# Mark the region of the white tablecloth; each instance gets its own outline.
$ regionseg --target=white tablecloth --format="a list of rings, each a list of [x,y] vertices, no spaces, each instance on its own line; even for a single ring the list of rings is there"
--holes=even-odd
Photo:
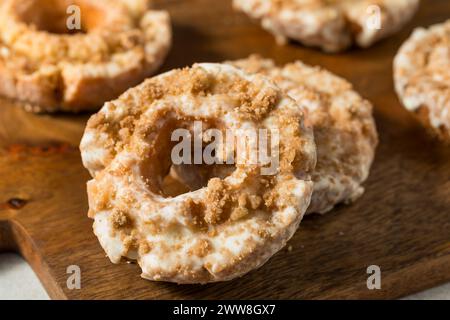
[[[23,259],[17,255],[13,254],[0,254],[0,300],[9,299],[49,299],[49,298],[33,271]],[[406,299],[441,299],[450,300],[450,283],[445,285],[422,292],[405,298]]]

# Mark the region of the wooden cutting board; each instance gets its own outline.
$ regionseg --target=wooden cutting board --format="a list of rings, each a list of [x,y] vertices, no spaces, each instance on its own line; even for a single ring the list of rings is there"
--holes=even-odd
[[[397,298],[450,280],[450,149],[431,140],[408,112],[401,107],[393,90],[391,65],[395,52],[415,26],[426,26],[450,18],[450,3],[446,0],[424,0],[416,18],[399,34],[367,50],[355,50],[339,55],[329,55],[297,45],[277,46],[272,37],[243,15],[232,12],[230,0],[160,0],[158,6],[169,10],[172,15],[174,28],[174,47],[162,71],[206,61],[211,62],[242,58],[254,52],[275,59],[279,64],[299,59],[313,65],[320,65],[351,81],[362,94],[373,102],[381,141],[370,178],[367,182],[365,195],[353,205],[340,207],[327,215],[306,218],[289,244],[292,250],[282,250],[260,269],[232,282],[207,285],[179,285],[141,280],[138,266],[131,264],[114,265],[109,262],[91,230],[92,221],[87,218],[87,200],[85,186],[89,176],[82,166],[78,146],[88,115],[31,115],[11,103],[1,102],[0,111],[0,251],[18,251],[25,257],[36,272],[52,298],[60,299],[123,298],[174,299],[220,298],[224,299],[247,298],[285,299],[312,298]],[[369,265],[379,265],[382,273],[382,290],[368,290],[366,286],[367,275],[366,270]],[[81,267],[81,290],[67,289],[67,268],[70,264]]]

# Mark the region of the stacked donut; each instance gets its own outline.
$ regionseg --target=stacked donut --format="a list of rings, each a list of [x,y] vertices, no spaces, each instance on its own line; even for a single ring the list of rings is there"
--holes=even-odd
[[[89,216],[94,219],[94,231],[111,261],[117,263],[124,259],[137,261],[142,269],[142,276],[147,279],[183,283],[203,283],[229,280],[242,275],[260,266],[283,247],[296,231],[305,213],[324,213],[338,203],[351,201],[362,195],[361,183],[367,178],[377,142],[377,137],[370,104],[353,91],[350,84],[326,71],[297,63],[278,68],[269,60],[253,57],[223,64],[197,64],[190,68],[174,70],[150,79],[123,94],[119,99],[108,103],[89,121],[81,143],[81,151],[84,164],[94,178],[88,182]],[[242,130],[267,130],[271,136],[279,134],[278,143],[271,143],[271,150],[278,153],[279,161],[274,172],[264,173],[267,161],[227,163],[230,153],[224,140],[216,140],[216,159],[223,160],[217,164],[173,164],[174,143],[171,138],[174,131],[182,128],[188,137],[200,136],[201,148],[211,138],[194,130],[198,120],[206,127],[233,134],[243,141]],[[260,144],[250,145],[249,150]]]
[[[347,203],[356,200],[364,191],[361,185],[367,178],[374,158],[374,154],[378,141],[375,123],[372,114],[372,105],[353,90],[351,84],[327,71],[316,67],[312,67],[299,62],[289,64],[281,68],[274,65],[273,61],[255,56],[231,63],[252,73],[260,73],[270,77],[278,86],[298,103],[300,107],[305,109],[309,115],[308,119],[314,130],[318,161],[312,177],[314,182],[314,193],[307,213],[325,213],[332,209],[335,205],[342,202]]]

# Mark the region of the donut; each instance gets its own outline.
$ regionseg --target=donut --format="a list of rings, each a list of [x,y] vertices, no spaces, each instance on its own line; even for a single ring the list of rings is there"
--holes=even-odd
[[[307,120],[314,130],[315,140],[317,147],[317,165],[313,174],[314,190],[310,206],[306,213],[325,213],[331,210],[337,203],[349,203],[360,197],[364,191],[362,184],[368,177],[378,142],[378,137],[375,123],[372,113],[372,105],[353,90],[352,85],[345,80],[323,69],[306,65],[299,61],[278,68],[272,60],[259,57],[254,55],[247,59],[235,61],[230,63],[250,73],[258,73],[270,77],[283,90],[291,97],[296,100],[300,107],[307,110]]]
[[[427,29],[417,28],[401,47],[394,60],[394,79],[396,91],[404,107],[416,116],[432,135],[447,143],[450,143],[450,19],[445,22],[434,25]]]
[[[20,102],[30,112],[48,112],[65,111],[76,112],[98,109],[107,101],[116,98],[127,89],[138,84],[153,73],[162,63],[171,45],[171,28],[168,14],[164,11],[149,10],[147,0],[126,1],[122,0],[2,0],[0,4],[0,96]],[[74,14],[78,13],[81,21],[80,30],[69,30],[68,24],[72,8]]]
[[[304,113],[295,102],[264,76],[248,74],[230,65],[205,63],[182,69],[177,69],[149,79],[135,88],[128,90],[116,100],[105,104],[102,109],[89,120],[80,145],[83,163],[94,178],[87,183],[90,217],[94,219],[93,229],[101,245],[114,264],[124,260],[136,260],[142,269],[142,277],[150,280],[183,283],[204,283],[231,280],[259,267],[284,246],[295,232],[310,202],[313,189],[311,177],[316,161],[316,151],[312,128],[304,124]],[[173,153],[178,143],[171,138],[178,129],[185,130],[187,136],[200,138],[201,150],[206,150],[205,142],[210,140],[207,129],[214,129],[225,133],[230,144],[219,139],[215,157],[223,161],[211,163],[178,163],[173,160]],[[241,133],[256,130],[267,130],[270,137],[279,136],[278,142],[270,140],[270,150],[280,157],[274,171],[264,172],[267,161],[249,161],[224,161],[239,153],[230,147],[247,138]],[[202,183],[182,185],[171,172],[179,172],[188,171],[184,176],[201,177]],[[255,150],[255,144],[250,143],[243,150]],[[204,130],[196,131],[195,127],[200,121]]]
[[[409,21],[417,10],[420,0],[303,0],[233,0],[234,8],[245,13],[254,19],[261,20],[263,28],[274,34],[280,44],[286,43],[289,38],[300,42],[307,46],[318,47],[327,52],[338,52],[349,48],[354,44],[364,48],[370,46],[377,41],[396,32]]]

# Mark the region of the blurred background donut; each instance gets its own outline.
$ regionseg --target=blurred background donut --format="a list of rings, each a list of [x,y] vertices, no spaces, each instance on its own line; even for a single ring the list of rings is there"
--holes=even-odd
[[[161,65],[171,45],[171,30],[168,12],[149,10],[149,1],[145,0],[130,1],[118,0],[4,0],[0,5],[0,95],[23,103],[27,110],[37,112],[70,111],[75,112],[99,108],[104,102],[115,98],[128,88],[137,84],[150,75]]]
[[[450,19],[445,22],[434,25],[426,29],[421,27],[416,29],[411,36],[401,47],[394,60],[394,71],[395,87],[401,101],[406,109],[413,112],[431,134],[450,144],[450,92],[449,88],[450,78]]]

